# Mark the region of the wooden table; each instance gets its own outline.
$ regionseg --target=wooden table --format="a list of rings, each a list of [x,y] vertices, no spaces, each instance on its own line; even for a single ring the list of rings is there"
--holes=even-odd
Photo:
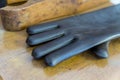
[[[26,38],[27,35],[25,31],[17,32],[8,32],[3,29],[1,23],[0,24],[0,72],[1,80],[120,80],[120,39],[115,40],[111,42],[109,50],[110,53],[110,57],[107,59],[99,59],[94,56],[90,51],[84,52],[84,53],[73,57],[65,61],[54,67],[49,67],[45,65],[43,60],[42,59],[37,61],[32,58],[31,54],[32,48],[29,48],[26,44],[25,42]]]

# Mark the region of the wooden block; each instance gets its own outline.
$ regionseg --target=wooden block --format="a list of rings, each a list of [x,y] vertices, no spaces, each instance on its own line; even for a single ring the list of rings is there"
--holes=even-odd
[[[110,0],[97,0],[99,1],[93,0],[28,0],[27,2],[21,5],[15,6],[7,6],[3,8],[0,9],[1,16],[3,24],[3,25],[6,30],[15,31],[21,30],[27,28],[29,26],[40,23],[41,22],[52,20],[65,17],[80,13],[84,13],[95,10],[106,7],[113,5],[108,1]],[[100,7],[101,6],[103,7]]]

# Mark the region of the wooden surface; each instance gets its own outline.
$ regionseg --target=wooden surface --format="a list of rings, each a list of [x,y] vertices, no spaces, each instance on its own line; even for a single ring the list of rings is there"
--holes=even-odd
[[[54,67],[49,67],[45,65],[43,60],[42,59],[37,61],[32,58],[31,54],[32,48],[30,48],[26,45],[25,41],[27,36],[25,31],[17,32],[8,32],[3,29],[1,23],[0,24],[0,80],[120,80],[120,39],[115,40],[111,42],[109,50],[110,54],[110,57],[107,59],[99,59],[94,56],[94,54],[89,51],[83,53],[83,54],[75,56],[65,61]]]

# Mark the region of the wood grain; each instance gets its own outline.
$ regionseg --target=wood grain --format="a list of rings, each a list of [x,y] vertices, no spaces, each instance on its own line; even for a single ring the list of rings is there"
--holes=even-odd
[[[99,59],[94,56],[94,53],[92,53],[89,51],[87,51],[80,55],[75,56],[61,63],[54,67],[49,67],[45,65],[43,59],[37,61],[32,58],[31,54],[32,48],[29,48],[26,44],[25,42],[26,38],[27,35],[25,31],[15,32],[9,32],[5,31],[0,22],[0,80],[120,80],[120,39],[113,40],[111,43],[109,48],[110,56],[108,59]]]

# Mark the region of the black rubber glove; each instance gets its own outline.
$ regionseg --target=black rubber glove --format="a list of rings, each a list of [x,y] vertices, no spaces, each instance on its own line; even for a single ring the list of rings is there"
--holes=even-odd
[[[5,7],[7,5],[7,1],[5,0],[0,0],[0,8]]]
[[[120,5],[116,5],[118,6],[115,6],[104,9],[94,12],[83,15],[79,15],[64,19],[47,23],[39,25],[34,26],[27,29],[28,34],[30,35],[27,40],[27,44],[31,46],[38,45],[45,42],[49,42],[43,45],[38,47],[34,49],[32,54],[35,59],[38,59],[46,55],[45,60],[48,65],[53,66],[64,60],[73,56],[81,53],[87,50],[92,48],[95,52],[96,49],[96,53],[98,56],[102,56],[97,54],[99,54],[99,50],[100,51],[104,50],[100,47],[103,46],[105,47],[106,46],[105,41],[106,42],[112,40],[112,39],[120,37]],[[103,43],[105,44],[105,45],[99,45]],[[98,47],[94,48],[93,47],[97,46]],[[49,54],[50,53],[52,54]]]

